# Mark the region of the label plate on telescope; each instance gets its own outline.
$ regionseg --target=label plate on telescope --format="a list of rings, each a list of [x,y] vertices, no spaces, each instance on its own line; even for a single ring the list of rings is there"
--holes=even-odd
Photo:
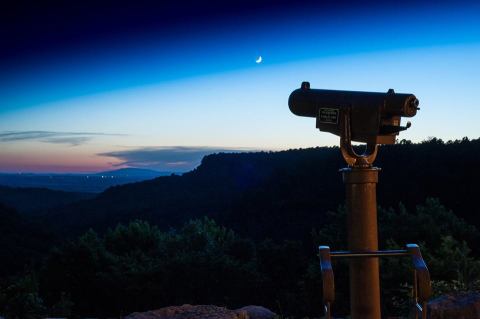
[[[340,109],[326,108],[320,108],[319,111],[319,122],[321,123],[334,124],[338,124],[339,110]]]

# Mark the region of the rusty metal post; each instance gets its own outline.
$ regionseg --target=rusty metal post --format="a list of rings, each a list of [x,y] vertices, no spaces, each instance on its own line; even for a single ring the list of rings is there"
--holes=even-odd
[[[378,250],[377,210],[376,195],[376,185],[378,181],[378,168],[366,167],[343,168],[342,172],[346,190],[347,225],[348,233],[348,249],[353,252],[370,251]],[[350,295],[351,313],[352,319],[381,319],[380,300],[379,267],[379,262],[378,258],[350,259]]]

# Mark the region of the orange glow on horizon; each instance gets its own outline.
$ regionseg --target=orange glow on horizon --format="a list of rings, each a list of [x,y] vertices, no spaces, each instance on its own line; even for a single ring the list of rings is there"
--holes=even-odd
[[[35,150],[23,148],[24,149],[10,149],[2,150],[0,157],[0,172],[13,173],[83,173],[98,172],[106,170],[116,169],[122,167],[119,161],[111,158],[97,155],[93,152],[79,149],[72,152],[67,152],[61,149],[53,149],[49,147],[45,147],[42,152]]]

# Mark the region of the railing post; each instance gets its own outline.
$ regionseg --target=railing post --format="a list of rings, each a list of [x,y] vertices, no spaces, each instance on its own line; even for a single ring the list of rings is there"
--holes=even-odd
[[[334,276],[333,269],[331,263],[331,259],[330,248],[327,246],[320,246],[319,248],[320,266],[322,275],[322,279],[323,291],[322,291],[325,316],[325,319],[331,319],[331,305],[335,299]]]
[[[422,319],[427,319],[427,303],[432,293],[430,275],[427,267],[422,257],[419,246],[415,244],[408,244],[406,248],[411,256],[414,268],[414,296],[415,318],[418,318],[418,314],[420,313]]]

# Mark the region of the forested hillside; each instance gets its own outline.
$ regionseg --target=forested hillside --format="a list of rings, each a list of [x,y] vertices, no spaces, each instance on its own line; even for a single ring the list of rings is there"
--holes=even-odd
[[[50,211],[44,220],[59,230],[82,232],[91,227],[101,231],[120,222],[125,222],[137,218],[148,220],[164,229],[173,226],[177,226],[190,219],[202,216],[209,216],[243,234],[256,238],[270,237],[277,238],[300,238],[310,232],[312,226],[322,224],[326,211],[335,209],[345,200],[341,174],[337,171],[345,165],[337,146],[273,152],[229,154],[217,154],[206,156],[198,168],[181,176],[167,176],[148,181],[114,187],[101,194],[97,198]],[[418,144],[404,141],[396,145],[381,147],[375,165],[381,168],[378,187],[378,203],[384,207],[397,206],[400,201],[408,208],[412,209],[428,197],[436,197],[459,216],[476,225],[480,225],[480,217],[475,200],[480,174],[480,140],[447,142],[435,139]]]
[[[38,211],[34,217],[0,204],[0,315],[8,318],[67,317],[118,317],[134,311],[144,311],[174,304],[213,304],[231,307],[253,304],[263,305],[288,318],[319,317],[321,313],[321,281],[316,247],[323,243],[339,250],[346,248],[344,192],[339,169],[345,166],[337,147],[265,153],[217,154],[206,156],[198,168],[181,176],[174,175],[112,188],[96,197]],[[378,190],[379,211],[378,215],[380,247],[398,249],[409,243],[419,243],[431,273],[435,296],[445,293],[480,289],[480,220],[476,203],[477,181],[480,177],[480,140],[447,142],[433,139],[419,144],[403,141],[397,145],[381,147],[376,164],[382,168]],[[408,313],[412,272],[410,260],[382,260],[382,312],[394,316]],[[335,266],[336,298],[334,314],[348,315],[348,270],[345,262],[337,262]]]
[[[13,209],[1,204],[0,205],[0,278],[4,276],[23,272],[25,267],[31,266],[40,259],[41,256],[48,252],[54,242],[54,235],[50,233],[37,224],[33,223],[21,215]]]
[[[47,209],[55,208],[79,201],[93,198],[96,194],[88,193],[83,193],[67,192],[47,189],[45,188],[21,188],[0,186],[0,202],[14,208],[24,215],[34,215],[44,213]]]

